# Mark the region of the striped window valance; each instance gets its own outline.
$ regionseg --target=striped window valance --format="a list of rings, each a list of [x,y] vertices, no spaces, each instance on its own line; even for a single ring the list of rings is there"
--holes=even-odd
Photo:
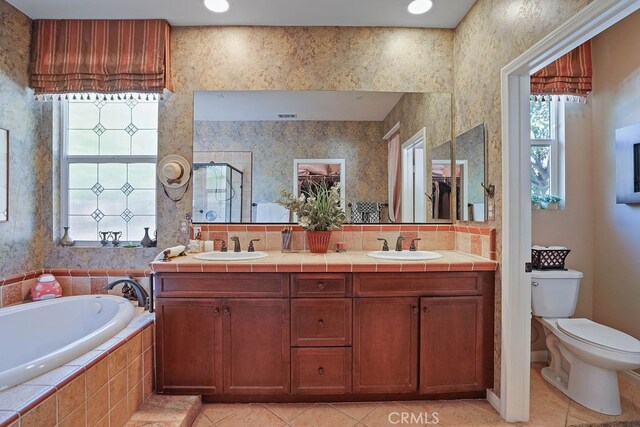
[[[165,20],[36,20],[33,24],[33,30],[31,68],[31,86],[37,94],[92,93],[162,93],[164,89],[172,90],[170,79],[170,25]]]
[[[531,76],[531,95],[564,95],[576,97],[585,97],[592,89],[592,75],[591,42],[588,41],[537,72]]]

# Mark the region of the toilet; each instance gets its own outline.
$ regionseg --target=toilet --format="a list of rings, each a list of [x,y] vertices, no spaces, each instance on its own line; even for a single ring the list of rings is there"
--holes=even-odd
[[[622,332],[587,319],[571,318],[575,312],[578,297],[580,281],[583,276],[581,272],[570,270],[532,271],[532,315],[543,325],[546,336],[546,343],[550,353],[550,365],[542,369],[543,378],[567,395],[571,399],[592,410],[609,415],[618,415],[622,413],[620,400],[617,370],[632,370],[640,367],[640,341]]]

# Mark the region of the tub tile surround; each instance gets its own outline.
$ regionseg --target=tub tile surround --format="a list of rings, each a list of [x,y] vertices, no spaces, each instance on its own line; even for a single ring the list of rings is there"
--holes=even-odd
[[[31,301],[30,296],[30,289],[40,275],[45,274],[53,274],[60,284],[63,290],[63,296],[70,296],[96,294],[106,294],[121,295],[121,284],[108,292],[102,289],[109,282],[122,278],[135,277],[145,289],[149,291],[149,280],[150,270],[79,270],[57,269],[40,269],[21,274],[0,278],[0,308]]]
[[[153,394],[153,315],[139,310],[131,323],[107,345],[103,345],[60,367],[22,384],[0,392],[0,427],[10,426],[15,422],[22,426],[37,425],[86,426],[109,425],[113,427],[124,425],[131,415]]]

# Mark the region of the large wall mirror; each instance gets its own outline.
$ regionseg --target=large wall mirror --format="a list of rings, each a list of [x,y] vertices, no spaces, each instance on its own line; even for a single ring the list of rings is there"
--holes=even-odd
[[[0,129],[0,222],[8,221],[9,188],[8,184],[9,166],[9,134],[8,130]]]
[[[433,168],[451,173],[451,93],[342,92],[338,91],[200,91],[194,93],[194,142],[193,221],[215,223],[278,223],[291,221],[289,212],[275,203],[281,196],[280,191],[302,188],[308,180],[341,181],[342,204],[347,214],[348,221],[353,223],[426,222],[452,222],[452,198],[445,196],[442,188],[438,200],[434,199]],[[402,201],[396,222],[389,218],[389,201],[394,197]],[[391,185],[390,169],[399,169],[400,181],[413,184],[408,186]],[[384,138],[393,130],[397,135],[397,154],[389,155],[390,140]],[[404,156],[413,155],[410,166]]]

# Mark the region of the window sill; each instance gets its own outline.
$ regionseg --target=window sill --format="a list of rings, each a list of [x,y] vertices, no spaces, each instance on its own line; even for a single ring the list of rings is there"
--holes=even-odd
[[[62,246],[56,243],[56,246],[60,248],[71,249],[102,249],[107,250],[112,249],[119,250],[124,249],[129,250],[133,249],[142,250],[153,250],[154,252],[159,249],[156,247],[143,247],[138,244],[137,246],[129,246],[125,245],[117,246],[110,245],[104,246],[97,242],[88,242],[85,241],[81,242],[76,242],[71,246]]]

